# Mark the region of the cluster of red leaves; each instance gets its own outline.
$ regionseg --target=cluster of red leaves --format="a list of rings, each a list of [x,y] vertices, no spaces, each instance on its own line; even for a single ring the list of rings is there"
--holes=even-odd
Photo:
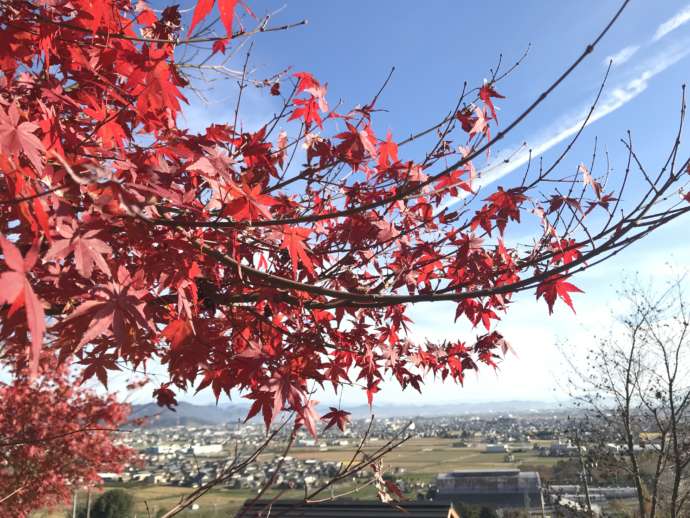
[[[132,450],[115,442],[113,433],[106,430],[117,428],[126,421],[130,406],[117,403],[114,397],[101,397],[89,390],[78,387],[62,368],[52,363],[42,366],[39,377],[32,382],[25,376],[17,376],[11,384],[0,386],[0,499],[8,498],[0,505],[0,518],[26,518],[32,510],[70,501],[74,487],[99,482],[98,472],[119,472],[132,454]]]
[[[493,327],[527,272],[538,271],[533,283],[551,308],[558,296],[571,306],[566,268],[555,278],[547,272],[549,265],[581,264],[577,246],[548,233],[546,243],[560,242],[558,250],[536,248],[526,255],[504,243],[504,233],[533,202],[524,188],[500,189],[479,203],[474,216],[465,221],[442,207],[461,193],[473,194],[474,158],[482,155],[496,121],[495,99],[503,98],[489,82],[476,89],[434,151],[419,162],[403,158],[390,130],[383,139],[372,124],[373,104],[340,114],[329,110],[326,85],[305,72],[293,75],[294,94],[286,97],[284,115],[253,133],[223,122],[197,134],[177,127],[187,83],[175,61],[179,46],[194,41],[194,31],[214,8],[213,0],[197,1],[187,39],[182,36],[182,16],[174,5],[156,13],[140,1],[134,9],[128,0],[59,0],[37,3],[26,0],[7,0],[0,15],[0,231],[3,256],[0,266],[0,329],[4,362],[35,366],[42,339],[48,332],[63,361],[75,357],[86,374],[107,383],[108,372],[123,364],[140,368],[156,358],[168,368],[169,380],[154,393],[161,404],[174,406],[176,389],[211,389],[216,397],[235,389],[253,402],[249,416],[261,413],[268,426],[280,411],[295,411],[299,422],[315,432],[318,417],[309,394],[315,385],[359,385],[370,401],[386,376],[419,390],[426,372],[462,382],[466,370],[495,364],[508,345]],[[449,299],[457,304],[456,316],[487,331],[471,340],[413,344],[407,337],[409,303]],[[222,49],[231,37],[236,1],[217,1],[226,31]],[[348,415],[334,409],[323,418],[328,426],[344,426]],[[298,167],[290,158],[299,145],[306,149],[306,162]],[[540,215],[545,222],[563,204],[556,201]],[[605,200],[590,177],[599,205]],[[273,130],[291,121],[291,132]],[[280,86],[271,85],[271,95],[281,96]],[[452,146],[451,134],[463,144]]]

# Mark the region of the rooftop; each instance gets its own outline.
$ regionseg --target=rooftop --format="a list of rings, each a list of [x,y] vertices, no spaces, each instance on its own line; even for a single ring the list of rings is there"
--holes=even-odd
[[[305,505],[299,500],[279,500],[272,503],[268,501],[258,501],[251,507],[247,507],[251,501],[246,502],[239,514],[248,518],[257,518],[265,515],[266,508],[270,505],[271,515],[282,516],[286,518],[349,518],[353,516],[360,516],[380,518],[399,518],[403,516],[411,518],[444,518],[448,517],[449,504],[437,502],[403,502],[398,505],[404,512],[390,505],[374,501],[341,500],[316,504]]]
[[[439,477],[448,478],[479,477],[515,476],[519,476],[521,473],[519,469],[471,469],[467,470],[459,470],[439,475]]]

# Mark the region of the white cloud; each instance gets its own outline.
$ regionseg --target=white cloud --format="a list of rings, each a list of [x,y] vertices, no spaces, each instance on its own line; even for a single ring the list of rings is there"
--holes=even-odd
[[[690,6],[689,4],[675,15],[660,25],[659,26],[654,34],[653,41],[657,41],[676,29],[690,21]]]
[[[614,54],[606,57],[603,63],[606,67],[612,60],[614,64],[619,66],[630,60],[631,57],[636,54],[640,47],[639,45],[631,45],[623,48]]]
[[[223,84],[225,88],[222,90],[218,87],[202,91],[207,100],[200,98],[190,91],[184,91],[191,103],[183,108],[183,112],[178,121],[179,126],[195,132],[203,132],[210,124],[233,124],[238,91],[237,85]],[[269,121],[279,109],[275,101],[262,90],[254,88],[247,88],[243,93],[237,122],[238,128],[244,131],[256,131]]]

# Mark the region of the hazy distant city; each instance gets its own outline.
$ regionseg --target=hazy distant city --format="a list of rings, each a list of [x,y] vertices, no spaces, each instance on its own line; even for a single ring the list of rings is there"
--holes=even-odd
[[[541,514],[557,508],[583,509],[586,495],[595,509],[624,509],[634,504],[635,490],[620,473],[583,473],[582,462],[592,462],[586,450],[604,445],[608,454],[615,456],[622,447],[615,436],[599,430],[595,437],[583,437],[580,445],[573,443],[572,429],[578,421],[577,410],[551,407],[546,403],[517,401],[494,404],[414,407],[399,405],[378,409],[372,425],[368,407],[356,408],[350,425],[344,433],[334,428],[319,433],[317,440],[301,429],[289,453],[283,452],[289,433],[283,434],[253,463],[224,482],[218,493],[228,497],[226,504],[239,506],[272,480],[272,491],[287,497],[327,483],[366,437],[364,452],[372,451],[404,432],[411,438],[384,457],[385,476],[396,483],[408,501],[421,502],[457,501],[463,504]],[[221,476],[231,461],[255,450],[267,437],[262,419],[243,422],[246,407],[197,406],[183,403],[174,412],[151,405],[134,406],[134,417],[148,416],[146,424],[123,434],[124,441],[138,451],[139,463],[130,465],[122,474],[101,473],[106,484],[134,488],[197,488]],[[353,487],[369,478],[371,473],[362,471],[346,483]],[[654,448],[654,441],[641,439],[639,452]],[[583,491],[583,476],[588,478],[588,495]],[[364,491],[353,498],[365,498],[373,496]],[[198,510],[204,510],[203,498],[197,505]],[[207,508],[220,509],[217,502]]]

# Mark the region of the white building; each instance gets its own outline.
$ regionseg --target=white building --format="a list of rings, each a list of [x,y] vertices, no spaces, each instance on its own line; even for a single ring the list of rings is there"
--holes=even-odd
[[[202,444],[192,445],[191,449],[193,454],[202,456],[205,455],[213,455],[218,454],[223,452],[223,444],[219,443],[212,444]]]

